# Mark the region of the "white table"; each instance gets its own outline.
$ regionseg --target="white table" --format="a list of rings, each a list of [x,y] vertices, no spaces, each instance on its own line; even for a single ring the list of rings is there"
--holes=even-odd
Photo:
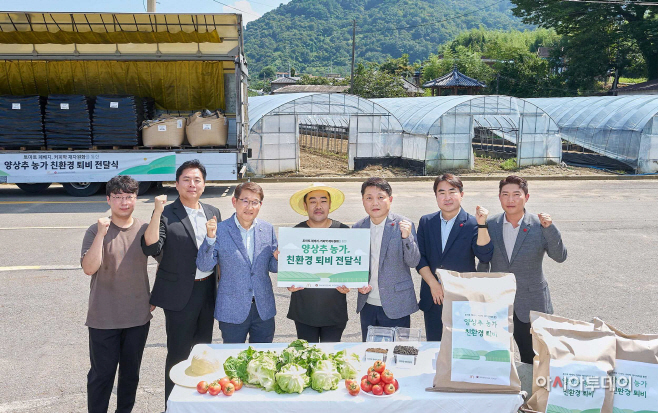
[[[357,354],[362,359],[366,348],[371,347],[389,348],[389,357],[387,366],[398,380],[401,389],[392,396],[388,397],[372,396],[361,391],[357,397],[349,395],[341,379],[337,390],[319,393],[310,388],[305,389],[302,394],[279,394],[245,386],[229,398],[223,395],[213,396],[208,394],[202,395],[192,388],[186,388],[176,385],[168,400],[167,413],[213,413],[220,412],[245,413],[283,412],[288,413],[342,413],[346,412],[365,413],[403,412],[434,413],[452,412],[457,413],[482,413],[486,412],[505,413],[515,413],[524,401],[520,394],[487,394],[428,392],[426,388],[431,387],[435,373],[432,362],[439,348],[440,342],[422,342],[416,366],[412,369],[397,368],[392,361],[392,350],[395,344],[404,343],[363,343],[347,342],[317,345],[327,352],[336,352],[344,349]],[[248,344],[214,344],[210,347],[216,349],[218,359],[223,363],[225,359],[247,348]],[[288,345],[284,343],[252,344],[255,349],[280,351]],[[358,380],[365,374],[369,364],[363,363]]]

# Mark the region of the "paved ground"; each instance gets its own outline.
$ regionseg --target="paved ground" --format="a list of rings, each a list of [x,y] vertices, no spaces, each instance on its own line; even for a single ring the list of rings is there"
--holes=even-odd
[[[70,197],[58,186],[39,196],[27,195],[11,185],[0,185],[0,412],[78,412],[86,410],[86,375],[89,367],[87,331],[84,325],[90,280],[78,267],[81,241],[86,228],[109,211],[103,196],[80,199]],[[658,319],[652,309],[658,299],[658,284],[654,281],[658,260],[657,252],[658,236],[658,181],[538,181],[530,183],[531,195],[528,211],[550,213],[563,234],[570,256],[563,265],[548,261],[545,266],[557,314],[587,320],[597,315],[628,332],[658,332]],[[144,356],[135,412],[160,412],[163,407],[163,375],[165,352],[164,318],[161,310],[156,310]],[[431,192],[431,182],[395,182],[393,210],[407,216],[417,223],[421,215],[435,211],[436,205]],[[289,196],[307,183],[272,183],[264,185],[265,198],[260,217],[279,226],[292,226],[303,219],[288,206]],[[497,197],[497,183],[486,182],[466,182],[465,208],[472,213],[477,204],[486,206],[494,213],[501,212]],[[364,215],[357,183],[336,183],[347,195],[346,203],[332,217],[347,223],[353,223]],[[276,289],[278,311],[276,341],[289,342],[295,335],[293,323],[285,318],[289,299],[287,289]],[[205,201],[217,206],[225,217],[230,216],[232,187],[213,185],[206,190]],[[356,292],[348,295],[351,318],[344,336],[348,342],[360,339],[358,318],[354,313]],[[136,215],[145,220],[150,216],[154,194],[138,199]],[[418,313],[412,317],[412,326],[422,327],[422,315]],[[175,189],[167,188],[171,200],[175,197]],[[417,289],[420,279],[414,272]],[[150,273],[153,278],[155,266],[151,265]],[[22,265],[41,267],[21,269]],[[216,342],[221,342],[216,328]]]

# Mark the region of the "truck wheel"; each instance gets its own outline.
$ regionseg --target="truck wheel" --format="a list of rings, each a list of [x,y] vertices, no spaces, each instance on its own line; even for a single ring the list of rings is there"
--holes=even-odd
[[[102,185],[102,183],[98,182],[79,182],[75,183],[62,183],[64,190],[69,194],[73,196],[80,197],[84,197],[93,195],[98,192]]]
[[[16,185],[22,190],[26,192],[31,194],[35,194],[40,193],[47,189],[51,184],[52,183],[17,183]]]
[[[138,196],[140,196],[146,194],[153,186],[154,182],[140,182],[139,185]]]

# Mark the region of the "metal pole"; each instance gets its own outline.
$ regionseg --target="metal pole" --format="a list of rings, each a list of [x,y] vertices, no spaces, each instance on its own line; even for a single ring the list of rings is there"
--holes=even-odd
[[[147,12],[150,13],[155,13],[156,11],[156,0],[148,0],[147,7]]]
[[[354,75],[355,53],[355,39],[356,25],[356,21],[354,18],[353,22],[353,26],[352,47],[352,53],[351,70],[350,89],[350,93],[354,94]]]

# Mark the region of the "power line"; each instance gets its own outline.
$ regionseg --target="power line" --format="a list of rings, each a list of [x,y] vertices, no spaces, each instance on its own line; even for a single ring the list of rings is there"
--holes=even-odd
[[[604,4],[630,6],[628,5],[652,6],[658,6],[656,2],[637,1],[627,0],[559,0],[563,2],[584,3]]]
[[[260,17],[260,15],[252,12],[248,12],[237,8],[224,3],[217,0],[211,0],[214,2],[238,11],[242,13],[249,14]]]

